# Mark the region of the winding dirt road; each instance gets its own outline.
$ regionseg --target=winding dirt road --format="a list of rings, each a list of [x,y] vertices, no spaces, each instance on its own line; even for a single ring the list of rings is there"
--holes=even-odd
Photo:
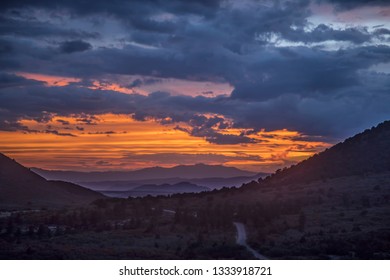
[[[253,254],[255,258],[262,260],[266,260],[269,258],[267,258],[263,255],[259,253],[249,246],[246,242],[247,237],[246,230],[244,224],[238,222],[234,222],[237,232],[237,236],[236,241],[238,245],[244,246],[247,250]]]
[[[263,260],[267,260],[268,258],[263,255],[259,253],[248,245],[246,242],[247,237],[246,230],[244,224],[238,222],[234,222],[237,232],[236,243],[239,245],[244,246],[247,250],[253,254],[256,259]],[[163,209],[163,212],[168,213],[166,214],[174,215],[176,212],[172,210],[167,209]]]

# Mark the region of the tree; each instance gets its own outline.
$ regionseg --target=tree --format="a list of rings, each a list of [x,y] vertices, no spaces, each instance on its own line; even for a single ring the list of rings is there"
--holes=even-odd
[[[301,212],[299,216],[299,229],[302,233],[304,231],[306,222],[306,217],[304,213],[305,212]]]
[[[350,201],[349,196],[345,193],[343,193],[342,196],[343,206],[345,207],[349,207],[350,205]]]

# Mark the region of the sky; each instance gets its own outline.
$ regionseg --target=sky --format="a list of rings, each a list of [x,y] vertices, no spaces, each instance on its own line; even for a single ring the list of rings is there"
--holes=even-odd
[[[68,170],[130,170],[153,166],[169,167],[181,164],[221,164],[259,172],[269,172],[298,162],[390,117],[390,2],[385,0],[371,1],[312,0],[280,1],[159,0],[63,1],[37,0],[4,0],[0,7],[0,151],[29,167]]]

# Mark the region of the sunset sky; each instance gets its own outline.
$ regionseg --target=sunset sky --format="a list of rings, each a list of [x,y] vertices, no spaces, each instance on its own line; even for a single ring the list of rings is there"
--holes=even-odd
[[[226,165],[248,170],[270,172],[301,160],[371,126],[390,118],[390,1],[373,1],[311,0],[281,1],[154,0],[68,1],[32,0],[2,1],[0,8],[0,151],[29,167],[83,171],[100,170],[130,170],[153,166],[169,166],[200,163]]]

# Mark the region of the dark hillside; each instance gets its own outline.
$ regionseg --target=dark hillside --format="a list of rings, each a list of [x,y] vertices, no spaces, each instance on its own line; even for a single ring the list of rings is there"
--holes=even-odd
[[[0,208],[28,208],[53,207],[76,206],[91,202],[104,196],[99,193],[90,190],[74,184],[60,181],[48,181],[15,161],[0,153]]]
[[[342,142],[291,167],[283,170],[279,170],[265,180],[268,182],[277,183],[303,183],[317,180],[321,180],[346,176],[361,175],[366,175],[370,173],[378,173],[390,171],[390,121],[385,121],[377,126],[349,138]]]

